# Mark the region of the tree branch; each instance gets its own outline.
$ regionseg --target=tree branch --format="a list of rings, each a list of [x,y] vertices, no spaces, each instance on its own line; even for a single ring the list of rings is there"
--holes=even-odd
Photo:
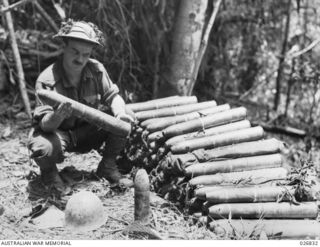
[[[315,40],[310,44],[310,45],[305,48],[290,55],[285,59],[292,59],[302,55],[307,52],[314,48],[314,47],[320,43],[320,38],[319,38]]]
[[[269,125],[268,124],[252,122],[252,126],[261,126],[265,131],[275,133],[283,134],[296,137],[304,138],[307,134],[305,130],[294,128],[289,126],[285,126]]]
[[[33,0],[35,1],[33,2],[37,10],[43,18],[49,25],[54,32],[58,32],[59,30],[58,26],[56,24],[52,19],[48,13],[44,10],[37,0]]]
[[[14,3],[6,7],[2,6],[1,5],[0,11],[0,15],[1,15],[9,11],[10,11],[15,8],[20,7],[20,6],[25,4],[31,1],[35,1],[33,0],[21,0],[21,1]]]
[[[28,49],[28,50],[24,52],[22,50],[21,53],[22,55],[26,55],[24,54],[30,55],[34,55],[39,56],[45,59],[56,57],[60,55],[61,55],[62,51],[61,49],[60,49],[56,51],[51,52],[41,51],[34,49]]]

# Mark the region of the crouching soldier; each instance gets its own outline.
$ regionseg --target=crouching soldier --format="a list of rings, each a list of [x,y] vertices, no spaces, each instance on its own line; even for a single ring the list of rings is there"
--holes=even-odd
[[[98,166],[96,173],[98,177],[106,179],[112,183],[121,183],[128,186],[131,181],[122,177],[116,165],[115,159],[125,145],[125,138],[103,130],[96,127],[81,119],[71,116],[72,110],[70,105],[66,103],[60,104],[56,109],[48,105],[43,104],[37,97],[37,105],[35,109],[33,117],[35,126],[29,137],[28,147],[31,152],[31,156],[40,168],[41,174],[41,178],[44,184],[51,186],[63,193],[66,188],[58,172],[56,164],[63,162],[64,156],[64,151],[73,152],[87,152],[93,149],[99,149],[105,141],[102,159]],[[56,62],[44,70],[39,76],[36,82],[36,90],[44,89],[49,90],[53,90],[65,96],[94,108],[98,108],[99,104],[105,105],[116,118],[129,122],[133,122],[134,115],[126,112],[124,100],[119,94],[119,89],[110,79],[103,65],[95,59],[91,59],[90,56],[95,46],[103,44],[102,33],[94,24],[80,21],[77,22],[71,21],[64,23],[56,36],[62,39],[64,44],[62,56],[58,58]]]

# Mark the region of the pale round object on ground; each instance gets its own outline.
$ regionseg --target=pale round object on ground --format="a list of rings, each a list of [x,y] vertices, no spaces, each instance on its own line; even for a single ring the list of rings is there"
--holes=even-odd
[[[65,213],[65,223],[66,227],[72,230],[79,231],[89,231],[94,230],[102,226],[106,221],[106,217],[104,211],[103,205],[101,201],[94,193],[87,191],[80,191],[72,196],[68,201],[66,206]]]

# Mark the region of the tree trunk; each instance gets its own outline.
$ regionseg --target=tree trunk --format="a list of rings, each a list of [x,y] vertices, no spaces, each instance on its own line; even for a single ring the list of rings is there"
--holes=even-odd
[[[58,26],[56,24],[50,16],[42,7],[38,2],[37,0],[36,0],[33,2],[35,7],[38,11],[42,17],[47,23],[51,29],[55,32],[58,32],[59,30]]]
[[[2,57],[0,54],[0,92],[6,90],[8,86],[8,82],[6,74],[4,62]]]
[[[198,74],[201,63],[207,47],[211,31],[218,12],[222,0],[217,0],[214,5],[213,7],[213,11],[211,15],[210,19],[206,28],[204,31],[204,33],[199,50],[198,56],[196,60],[194,69],[193,71],[191,80],[190,85],[188,89],[188,95],[191,95],[193,91],[194,87]]]
[[[7,27],[9,31],[10,41],[16,66],[19,85],[21,95],[25,108],[27,114],[31,119],[31,110],[30,103],[27,92],[26,88],[24,72],[23,69],[20,54],[18,48],[17,41],[15,36],[13,22],[11,14],[11,12],[9,11],[5,13],[5,14],[7,25]],[[5,8],[9,6],[9,4],[8,0],[3,0],[3,4]]]
[[[292,61],[290,77],[288,80],[287,91],[286,99],[285,110],[284,116],[287,117],[288,110],[289,108],[291,93],[292,87],[295,81],[293,77],[293,75],[295,71],[295,61],[293,58]]]
[[[291,0],[288,0],[287,6],[286,21],[285,31],[284,38],[282,46],[282,50],[280,55],[279,62],[278,73],[276,81],[276,92],[274,102],[274,108],[275,112],[277,110],[280,103],[281,89],[281,83],[283,71],[284,64],[287,46],[288,44],[288,39],[290,23],[290,16],[291,4]]]
[[[171,51],[167,65],[164,69],[163,75],[158,94],[161,97],[178,94],[179,95],[187,95],[192,81],[193,73],[199,53],[205,21],[205,14],[207,7],[208,0],[181,0],[180,3],[176,21],[173,30],[173,37]]]

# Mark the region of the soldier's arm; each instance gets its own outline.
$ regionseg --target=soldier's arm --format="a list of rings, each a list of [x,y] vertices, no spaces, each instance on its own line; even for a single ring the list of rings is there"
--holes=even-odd
[[[67,104],[63,104],[59,105],[57,109],[55,109],[52,107],[43,103],[37,95],[37,92],[36,95],[36,107],[34,111],[33,117],[34,123],[38,125],[44,132],[54,132],[60,125],[64,119],[70,116],[72,111],[71,106],[72,105]],[[54,89],[54,85],[44,82],[46,81],[42,78],[45,78],[45,74],[41,74],[38,79],[35,86],[36,92],[43,89],[48,90],[52,90]]]
[[[113,99],[111,105],[111,109],[115,117],[124,121],[129,122],[134,122],[134,121],[133,117],[132,117],[126,113],[125,108],[125,103],[123,99],[120,95],[115,95]]]
[[[125,103],[122,97],[118,94],[119,92],[118,86],[114,84],[109,77],[108,74],[105,69],[102,65],[100,65],[100,69],[102,73],[101,84],[102,82],[102,88],[101,92],[102,98],[102,103],[110,107],[112,112],[113,113],[115,117],[128,122],[132,122],[134,121],[133,117],[127,114],[125,108]]]
[[[54,132],[60,126],[64,119],[70,117],[72,112],[71,104],[67,102],[63,103],[61,103],[56,110],[53,111],[45,114],[41,120],[39,124],[40,128],[45,132]]]

